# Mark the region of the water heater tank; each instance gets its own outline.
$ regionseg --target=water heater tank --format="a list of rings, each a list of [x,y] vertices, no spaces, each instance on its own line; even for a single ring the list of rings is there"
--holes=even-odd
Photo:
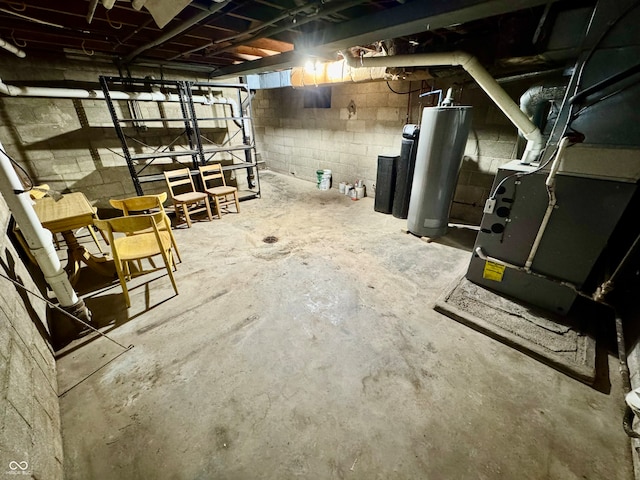
[[[417,235],[430,237],[446,235],[450,208],[453,197],[471,123],[471,106],[441,106],[424,108],[422,116],[408,216],[408,230]]]

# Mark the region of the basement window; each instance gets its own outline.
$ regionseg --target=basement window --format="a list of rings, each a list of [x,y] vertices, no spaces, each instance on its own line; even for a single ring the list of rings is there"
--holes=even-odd
[[[331,108],[331,87],[318,87],[314,88],[309,88],[304,90],[304,108]]]

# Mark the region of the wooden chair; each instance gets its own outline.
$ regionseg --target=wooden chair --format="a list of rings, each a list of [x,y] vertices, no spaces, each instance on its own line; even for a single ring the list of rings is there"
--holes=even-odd
[[[235,204],[236,212],[239,213],[239,204],[237,188],[232,186],[227,186],[221,164],[212,164],[205,166],[200,166],[199,169],[205,192],[212,197],[215,203],[218,217],[221,218],[221,208],[226,208],[230,205]],[[217,182],[217,185],[212,185],[208,182]]]
[[[184,169],[165,171],[164,175],[176,213],[176,218],[179,219],[179,210],[181,208],[188,227],[191,228],[191,221],[190,214],[206,211],[210,221],[213,220],[208,200],[208,194],[196,191],[189,169]],[[176,187],[184,187],[185,185],[189,190],[183,193],[178,193],[175,191]],[[203,202],[204,206],[199,205]]]
[[[163,192],[157,195],[149,195],[139,196],[122,199],[110,199],[109,201],[112,207],[122,211],[125,217],[132,214],[151,213],[155,213],[155,211],[159,211],[165,214],[165,222],[158,225],[159,231],[168,231],[170,236],[173,249],[179,262],[181,262],[179,250],[174,236],[170,227],[170,222],[165,212],[163,204],[167,199],[167,193]],[[141,233],[149,233],[153,230],[149,229]]]
[[[97,219],[93,222],[100,230],[105,232],[108,236],[116,269],[127,307],[131,306],[130,298],[127,287],[126,281],[134,276],[155,271],[161,268],[166,268],[174,290],[177,296],[178,290],[172,270],[176,268],[172,253],[172,245],[170,229],[166,215],[162,211],[152,214],[127,216],[104,220]],[[161,254],[165,267],[157,267],[147,270],[142,269],[141,260],[150,258]],[[138,261],[138,272],[133,274],[130,265],[132,261]],[[114,233],[124,233],[125,236],[114,237]],[[159,229],[164,223],[164,230]],[[142,233],[150,229],[150,233]]]

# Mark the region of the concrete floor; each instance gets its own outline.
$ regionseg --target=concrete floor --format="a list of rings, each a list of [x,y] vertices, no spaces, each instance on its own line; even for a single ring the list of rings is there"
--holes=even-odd
[[[632,479],[629,443],[621,428],[622,396],[614,358],[609,358],[610,393],[602,393],[431,310],[436,297],[466,268],[473,235],[460,230],[441,242],[428,244],[399,230],[406,222],[373,211],[373,199],[353,201],[335,191],[320,192],[310,183],[268,172],[262,172],[263,198],[241,203],[241,212],[175,232],[184,259],[176,274],[181,295],[174,296],[167,275],[140,277],[132,291],[133,307],[126,312],[118,285],[93,285],[85,298],[97,321],[115,339],[134,348],[125,352],[105,339],[89,336],[67,350],[58,363],[61,404],[67,479],[427,479]],[[265,236],[279,237],[276,244],[262,243]]]

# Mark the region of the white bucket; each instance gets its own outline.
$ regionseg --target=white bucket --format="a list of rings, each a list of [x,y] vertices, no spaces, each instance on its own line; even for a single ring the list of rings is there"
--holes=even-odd
[[[365,195],[365,187],[363,186],[361,187],[357,187],[355,188],[356,196],[357,199],[362,199]]]
[[[342,194],[346,193],[345,192],[346,182],[340,182],[339,187],[339,192]]]
[[[348,196],[350,195],[350,191],[353,189],[353,185],[351,184],[346,184],[345,187],[344,194]]]
[[[322,190],[329,190],[331,185],[331,170],[325,169],[320,182],[319,189]]]

